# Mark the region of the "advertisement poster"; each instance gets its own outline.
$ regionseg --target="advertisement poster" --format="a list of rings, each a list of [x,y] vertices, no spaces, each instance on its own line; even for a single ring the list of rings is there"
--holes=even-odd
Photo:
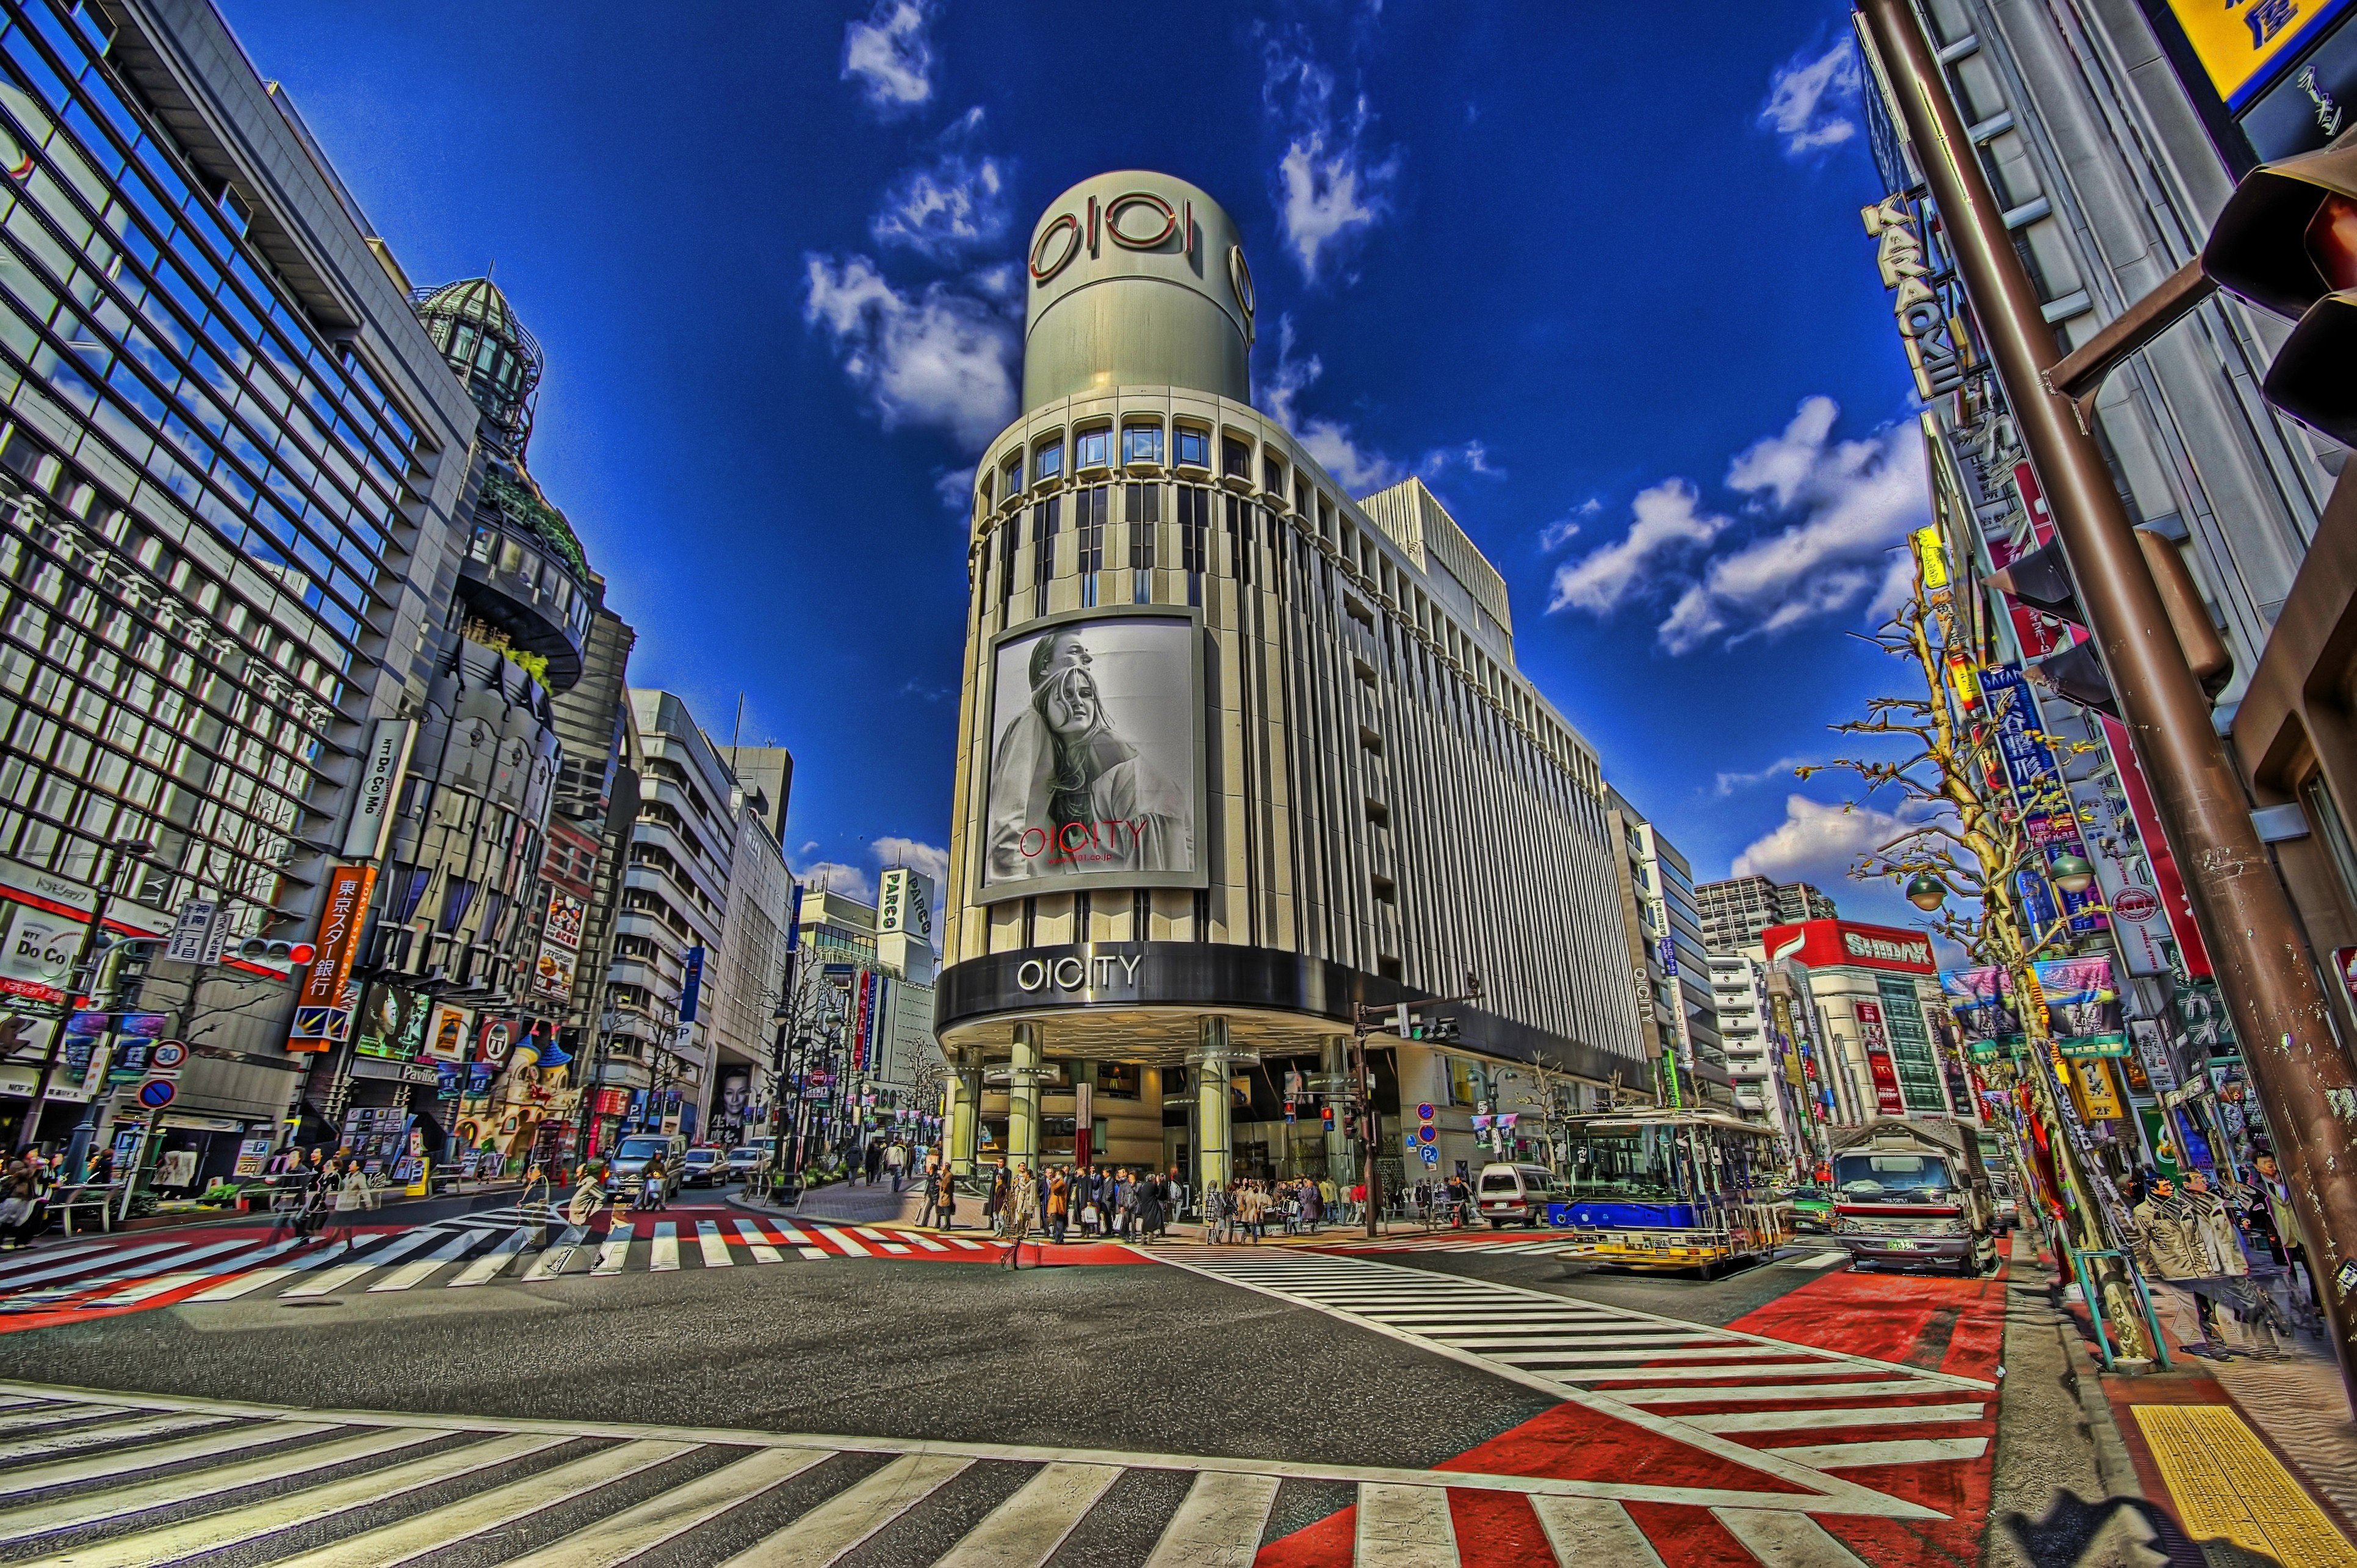
[[[578,950],[586,917],[586,904],[582,899],[560,888],[552,891],[544,934],[545,940],[569,951]]]
[[[2160,1025],[2156,1021],[2138,1019],[2128,1021],[2126,1027],[2146,1077],[2158,1093],[2168,1093],[2179,1088],[2179,1076],[2167,1037]]]
[[[1903,1115],[1904,1102],[1885,1028],[1881,1006],[1877,1003],[1859,1001],[1856,1005],[1856,1017],[1876,1094],[1878,1112],[1887,1115]]]
[[[461,1063],[468,1058],[472,1015],[470,1010],[445,1004],[436,1004],[421,1053],[425,1059],[438,1062]]]
[[[574,953],[544,940],[534,966],[531,993],[535,998],[561,1004],[568,999],[572,992],[576,961]]]
[[[1939,979],[1968,1058],[1975,1062],[1993,1062],[2003,1058],[2011,1048],[2023,1043],[2026,1036],[2014,1005],[2010,973],[2002,968],[1990,967],[1968,970],[1943,971]]]
[[[415,1059],[424,1047],[431,1003],[419,992],[380,983],[368,986],[356,1025],[353,1050],[358,1055],[399,1060]]]
[[[2058,1049],[2069,1059],[2124,1057],[2128,1049],[2120,998],[2108,958],[2083,958],[2040,961],[2033,966],[2046,1005],[2049,1026]]]
[[[493,1017],[483,1020],[478,1040],[477,1061],[495,1068],[505,1063],[516,1034],[516,1020],[506,1017]]]
[[[2049,865],[2065,855],[2086,856],[2072,802],[2043,734],[2043,722],[2018,666],[2001,663],[1982,670],[1981,676],[2009,783],[2025,813],[2024,827]],[[2038,876],[2039,889],[2029,889],[2026,873],[2024,893],[2031,895],[2034,918],[2052,919],[2038,894],[2058,900],[2072,932],[2086,933],[2103,930],[2108,926],[2097,891],[2092,887],[2074,894],[2050,886],[2050,878]]]
[[[1191,617],[1112,615],[1061,622],[998,642],[991,673],[986,835],[981,881],[985,897],[1036,892],[1039,884],[1092,876],[1163,886],[1194,885],[1200,880],[1197,789],[1201,772],[1198,701],[1200,638]]]

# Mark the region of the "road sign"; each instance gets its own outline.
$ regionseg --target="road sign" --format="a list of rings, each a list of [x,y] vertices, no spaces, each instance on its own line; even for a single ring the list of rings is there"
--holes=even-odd
[[[156,1044],[150,1053],[150,1069],[158,1077],[176,1074],[187,1059],[188,1048],[184,1043],[175,1040],[166,1040]]]
[[[1433,1144],[1437,1138],[1437,1130],[1429,1123],[1419,1128],[1416,1135],[1420,1143],[1427,1146]]]
[[[1436,1147],[1427,1144],[1420,1146],[1418,1153],[1423,1163],[1428,1166],[1437,1166],[1439,1156]]]
[[[177,1096],[176,1085],[167,1079],[152,1079],[140,1085],[136,1097],[141,1105],[152,1111],[160,1111],[170,1104]]]
[[[1418,1120],[1428,1122],[1435,1119],[1435,1107],[1430,1103],[1420,1103],[1417,1108]]]

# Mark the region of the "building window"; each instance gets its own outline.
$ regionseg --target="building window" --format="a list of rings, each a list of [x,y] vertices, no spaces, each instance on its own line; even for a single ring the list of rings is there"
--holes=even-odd
[[[1010,601],[1015,584],[1021,534],[1019,512],[1012,515],[999,526],[1000,553],[1000,595],[1002,606]]]
[[[1097,485],[1077,492],[1075,522],[1079,546],[1078,570],[1084,575],[1102,571],[1103,564],[1103,536],[1108,516],[1110,486]]]
[[[1174,432],[1176,452],[1175,462],[1178,466],[1209,468],[1209,437],[1208,432],[1179,426]]]
[[[1141,942],[1150,940],[1151,928],[1152,897],[1150,890],[1141,888],[1135,890],[1133,900],[1134,940]]]
[[[1003,465],[1001,490],[1002,497],[1011,502],[1018,497],[1022,489],[1022,455],[1018,452],[1009,456]]]
[[[1249,482],[1252,472],[1252,448],[1248,441],[1233,436],[1226,436],[1222,444],[1222,477],[1238,478]]]
[[[1142,1094],[1142,1069],[1137,1064],[1100,1062],[1097,1067],[1096,1097],[1136,1101]]]
[[[1062,471],[1063,451],[1060,439],[1042,445],[1035,450],[1034,475],[1035,482],[1045,482],[1060,477]]]
[[[1265,453],[1263,464],[1264,475],[1264,489],[1281,499],[1286,494],[1287,471],[1286,464],[1275,456]]]
[[[1161,463],[1163,451],[1163,429],[1159,424],[1132,424],[1125,426],[1122,433],[1122,455],[1124,463]]]
[[[1178,518],[1182,551],[1182,568],[1188,572],[1199,575],[1207,570],[1211,492],[1200,488],[1181,487],[1177,491]]]
[[[1039,597],[1039,607],[1043,607],[1049,585],[1054,575],[1054,545],[1060,524],[1060,498],[1051,498],[1033,505],[1034,585]]]
[[[1135,570],[1149,570],[1156,565],[1156,543],[1159,522],[1161,486],[1148,483],[1130,483],[1125,487],[1125,519],[1129,533],[1129,565]]]
[[[2357,844],[2352,844],[2345,820],[2341,816],[2323,773],[2316,772],[2304,782],[2300,790],[2309,817],[2329,853],[2348,898],[2357,904]]]
[[[1075,468],[1082,469],[1108,467],[1110,461],[1111,432],[1107,427],[1081,432],[1075,438]]]

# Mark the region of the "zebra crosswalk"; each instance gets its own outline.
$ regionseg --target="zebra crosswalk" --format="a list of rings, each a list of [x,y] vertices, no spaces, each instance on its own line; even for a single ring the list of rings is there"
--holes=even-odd
[[[260,1228],[135,1242],[98,1242],[37,1251],[0,1262],[0,1315],[73,1313],[269,1298],[296,1302],[341,1295],[381,1296],[425,1288],[472,1288],[500,1282],[534,1283],[576,1277],[605,1278],[630,1272],[657,1273],[895,1257],[974,1262],[996,1261],[1002,1249],[985,1239],[804,1222],[734,1211],[614,1215],[608,1224],[577,1228],[544,1210],[508,1207],[388,1230],[356,1230],[348,1242],[272,1239]]]
[[[1996,1385],[1987,1381],[1356,1256],[1230,1251],[1169,1262],[1316,1309],[1613,1415],[1714,1455],[1805,1485],[1846,1485],[1829,1472],[1984,1459],[1995,1432]]]
[[[1006,1568],[1120,1562],[1157,1568],[1243,1568],[1276,1539],[1297,1543],[1286,1561],[1419,1568],[1464,1561],[1458,1530],[1515,1528],[1559,1563],[1661,1563],[1645,1531],[1707,1517],[1757,1563],[1793,1568],[1864,1568],[1835,1530],[1846,1519],[1933,1520],[1932,1509],[1856,1487],[1841,1498],[1783,1490],[1727,1491],[1514,1474],[670,1427],[303,1410],[0,1384],[11,1420],[0,1451],[0,1557],[74,1563],[78,1568],[142,1568],[221,1554],[286,1568],[390,1568],[468,1543],[508,1541],[508,1568],[615,1568],[646,1560],[683,1568],[811,1568],[847,1561]]]

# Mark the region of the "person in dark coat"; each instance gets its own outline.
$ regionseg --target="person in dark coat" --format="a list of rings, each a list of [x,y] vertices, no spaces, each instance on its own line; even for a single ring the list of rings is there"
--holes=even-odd
[[[1139,1180],[1134,1189],[1135,1207],[1135,1231],[1139,1244],[1148,1244],[1163,1226],[1164,1208],[1164,1186],[1158,1175],[1149,1173]]]

